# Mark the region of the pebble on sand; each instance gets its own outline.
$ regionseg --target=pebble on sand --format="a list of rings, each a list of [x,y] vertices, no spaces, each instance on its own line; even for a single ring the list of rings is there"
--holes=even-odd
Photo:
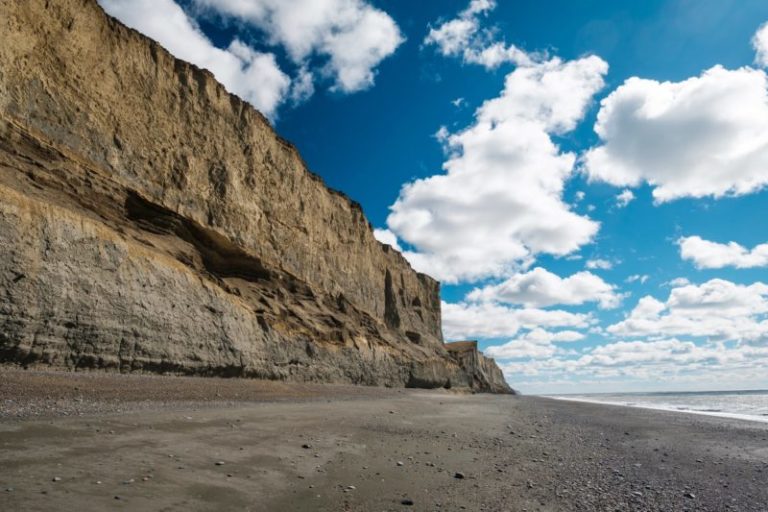
[[[464,479],[465,477],[465,475],[461,472],[457,472],[454,474],[454,478],[459,479]]]
[[[404,505],[408,506],[412,506],[414,505],[414,501],[411,499],[403,499],[402,501],[401,499],[401,504]]]

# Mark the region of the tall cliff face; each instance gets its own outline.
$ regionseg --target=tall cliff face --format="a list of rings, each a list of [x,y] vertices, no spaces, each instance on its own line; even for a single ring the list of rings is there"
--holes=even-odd
[[[309,172],[294,147],[276,135],[263,116],[220,86],[210,73],[174,58],[157,44],[106,16],[94,0],[0,0],[0,231],[0,356],[4,361],[72,367],[117,368],[121,370],[237,375],[389,385],[472,386],[472,376],[452,360],[441,343],[439,283],[413,271],[401,255],[376,241],[360,207]]]

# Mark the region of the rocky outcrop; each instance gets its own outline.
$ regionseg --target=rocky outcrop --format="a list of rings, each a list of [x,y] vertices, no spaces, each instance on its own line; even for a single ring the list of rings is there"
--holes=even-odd
[[[446,348],[451,356],[469,376],[469,385],[472,390],[479,392],[502,393],[515,394],[515,391],[510,388],[505,379],[502,372],[493,359],[485,356],[478,350],[477,341],[459,341],[445,344]]]
[[[275,134],[265,117],[220,86],[209,72],[174,58],[159,45],[107,16],[94,0],[0,0],[0,251],[0,359],[26,365],[224,375],[395,386],[477,386],[472,373],[452,359],[441,341],[439,283],[413,270],[399,253],[376,241],[359,205],[329,188],[308,170],[295,148]]]

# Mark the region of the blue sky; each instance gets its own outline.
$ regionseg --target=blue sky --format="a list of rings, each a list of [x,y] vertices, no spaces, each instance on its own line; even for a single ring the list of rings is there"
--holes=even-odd
[[[209,69],[232,91],[250,101],[272,119],[278,132],[296,145],[312,170],[361,203],[381,239],[397,243],[415,267],[442,279],[446,338],[479,338],[482,348],[499,361],[512,385],[528,393],[648,390],[768,388],[768,244],[768,191],[768,80],[764,70],[768,62],[768,3],[758,0],[538,1],[257,0],[99,0],[110,13],[157,40],[178,56]]]

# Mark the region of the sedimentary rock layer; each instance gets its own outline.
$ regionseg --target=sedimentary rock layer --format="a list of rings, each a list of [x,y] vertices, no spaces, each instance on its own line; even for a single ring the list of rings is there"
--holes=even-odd
[[[496,393],[507,393],[511,391],[500,369],[492,358],[486,357],[483,353],[479,351],[477,341],[460,341],[445,344],[446,348],[451,356],[469,376],[470,387],[478,391],[488,391]]]
[[[226,90],[206,71],[174,58],[157,44],[107,16],[93,0],[0,0],[0,215],[0,357],[7,362],[65,367],[228,375],[384,385],[451,386],[483,388],[466,369],[452,360],[442,343],[438,282],[414,271],[399,253],[376,241],[360,207],[309,172],[295,148],[275,134],[265,117]]]

